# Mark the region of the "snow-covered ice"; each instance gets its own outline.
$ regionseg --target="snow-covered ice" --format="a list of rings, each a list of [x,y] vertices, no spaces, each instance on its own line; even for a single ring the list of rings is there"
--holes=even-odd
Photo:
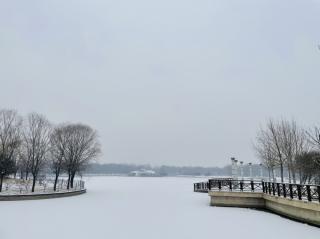
[[[203,181],[196,178],[147,178],[125,177],[95,177],[87,179],[88,192],[83,195],[66,198],[32,201],[0,202],[1,221],[0,226],[0,239],[16,239],[20,238],[29,239],[104,239],[108,238],[113,239],[194,239],[220,238],[255,239],[285,238],[296,239],[320,239],[320,229],[304,224],[292,221],[270,213],[248,209],[209,207],[209,197],[205,194],[192,192],[194,182]]]

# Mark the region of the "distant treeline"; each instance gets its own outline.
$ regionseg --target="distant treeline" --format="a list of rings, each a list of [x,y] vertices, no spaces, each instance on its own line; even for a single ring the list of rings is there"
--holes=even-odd
[[[175,176],[179,175],[200,176],[226,176],[231,175],[231,166],[219,167],[193,167],[187,166],[183,167],[175,166],[165,166],[153,167],[149,165],[142,165],[120,164],[104,164],[92,163],[85,173],[92,174],[119,175],[128,175],[131,171],[142,170],[142,169],[151,170],[155,171],[156,174],[160,176]],[[252,165],[253,176],[261,176],[260,166],[257,164]],[[246,164],[243,169],[244,176],[249,176],[249,168]],[[267,172],[268,171],[264,170],[264,176],[267,176]]]

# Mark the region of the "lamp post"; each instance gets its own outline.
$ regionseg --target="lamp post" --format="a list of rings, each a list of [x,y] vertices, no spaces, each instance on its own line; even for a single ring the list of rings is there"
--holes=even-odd
[[[238,160],[234,160],[235,164],[235,179],[238,179]]]
[[[236,164],[237,160],[234,159],[236,158],[232,157],[231,160],[231,176],[234,180],[236,177],[236,173],[237,175],[236,170]]]
[[[250,179],[252,179],[252,163],[250,163],[252,162],[248,163],[249,167],[249,171]]]
[[[262,163],[258,164],[260,165],[260,176],[262,180],[263,178],[263,164]]]
[[[243,181],[243,161],[240,161],[240,170],[241,178]]]
[[[232,156],[231,158],[231,177],[234,178],[234,160],[235,160]]]

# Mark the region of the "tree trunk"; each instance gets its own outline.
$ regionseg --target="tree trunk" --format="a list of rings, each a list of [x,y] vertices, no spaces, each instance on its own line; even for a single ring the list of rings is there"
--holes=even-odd
[[[29,173],[30,172],[26,171],[25,180],[28,180],[28,177]]]
[[[272,168],[272,181],[275,182],[275,177],[274,168]]]
[[[55,177],[54,186],[53,190],[56,191],[56,189],[58,178],[58,174],[56,174]]]
[[[2,192],[2,188],[4,175],[1,175],[0,178],[0,192]]]
[[[280,165],[280,169],[281,179],[281,183],[285,182],[284,181],[284,171],[283,164],[281,161]]]
[[[58,183],[58,178],[60,173],[60,169],[59,168],[56,172],[55,176],[54,187],[54,191],[56,191],[57,181]]]
[[[36,179],[37,179],[36,175],[33,175],[33,180],[32,187],[32,191],[33,193],[35,189]]]
[[[72,173],[71,178],[71,187],[73,190],[74,182],[75,173]]]
[[[71,173],[72,172],[68,171],[68,179],[67,186],[67,190],[69,190],[70,186]]]
[[[296,168],[292,167],[292,174],[291,172],[292,176],[292,179],[294,184],[296,184],[296,174],[295,169]]]
[[[289,164],[288,165],[288,174],[289,182],[291,185],[291,168]]]

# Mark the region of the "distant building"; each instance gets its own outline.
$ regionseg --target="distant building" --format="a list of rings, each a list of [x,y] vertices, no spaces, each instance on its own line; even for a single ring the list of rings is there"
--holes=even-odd
[[[142,170],[132,171],[128,174],[129,176],[144,177],[150,177],[159,176],[155,171],[151,170],[141,169]]]

